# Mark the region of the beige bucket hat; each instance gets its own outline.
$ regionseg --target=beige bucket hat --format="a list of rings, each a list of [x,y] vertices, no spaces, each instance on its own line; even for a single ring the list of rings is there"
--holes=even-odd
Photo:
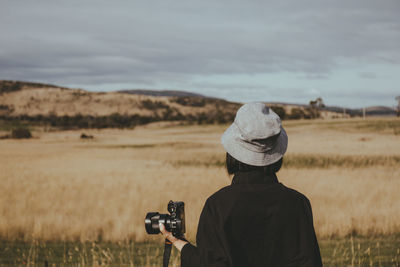
[[[263,103],[259,102],[252,102],[244,105],[238,110],[234,121],[230,127],[224,132],[221,138],[221,142],[226,151],[233,157],[238,160],[249,165],[258,166],[264,166],[272,164],[281,159],[287,150],[288,140],[287,134],[282,126],[280,117],[270,108]]]

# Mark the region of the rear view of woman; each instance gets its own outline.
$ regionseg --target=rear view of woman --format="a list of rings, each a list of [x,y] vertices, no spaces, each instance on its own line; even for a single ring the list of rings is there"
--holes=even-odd
[[[287,151],[288,137],[282,126],[279,116],[263,103],[250,103],[244,105],[238,110],[234,122],[222,135],[221,142],[226,151],[226,165],[228,173],[233,175],[232,184],[219,190],[207,199],[200,217],[196,239],[197,246],[175,238],[160,225],[163,235],[171,241],[181,252],[181,267],[212,266],[230,266],[234,267],[265,266],[322,266],[319,248],[314,230],[311,206],[309,200],[302,194],[285,186],[278,181],[276,174],[281,167],[284,153]]]

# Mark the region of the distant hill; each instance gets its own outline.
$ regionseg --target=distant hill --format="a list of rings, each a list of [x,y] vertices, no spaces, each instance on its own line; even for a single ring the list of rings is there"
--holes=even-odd
[[[383,106],[373,106],[375,107],[370,107],[366,108],[366,114],[369,115],[391,115],[395,116],[397,113],[395,109],[389,107]]]
[[[334,106],[327,106],[325,107],[320,109],[321,112],[332,112],[338,114],[346,114],[352,117],[359,116],[363,116],[363,110],[362,108],[356,109],[346,108]],[[368,116],[396,116],[397,113],[395,109],[393,108],[388,107],[384,106],[370,106],[372,107],[367,107],[365,108],[367,117]],[[274,102],[269,102],[268,104],[272,106],[276,105],[279,106],[283,106],[287,108],[295,108],[295,107],[299,108],[303,108],[305,109],[309,107],[309,105],[303,104],[290,103]]]
[[[7,80],[0,80],[0,94],[21,90],[25,88],[59,88],[66,89],[68,88],[53,85],[49,84],[38,83],[30,82],[19,81]]]
[[[28,82],[0,80],[0,120],[15,123],[23,122],[67,128],[76,127],[84,128],[91,127],[99,128],[110,127],[132,127],[141,124],[158,121],[185,121],[189,123],[225,123],[232,122],[238,109],[242,104],[187,92],[168,90],[161,91],[151,90],[124,90],[113,92],[92,92],[79,89],[71,89],[55,85]],[[317,117],[328,118],[338,118],[362,115],[362,110],[352,109],[346,109],[346,114],[341,107],[328,107],[315,111],[307,105],[282,103],[267,103],[284,119],[309,119]],[[393,115],[395,110],[385,107],[371,107],[366,109],[367,115]]]
[[[0,120],[16,124],[22,121],[28,124],[50,125],[56,127],[72,128],[76,127],[80,128],[131,127],[136,125],[159,121],[185,121],[189,123],[227,123],[232,121],[240,104],[226,101],[221,99],[211,98],[194,94],[177,91],[163,92],[169,96],[154,96],[154,91],[150,91],[147,95],[143,90],[124,92],[91,92],[80,89],[71,89],[53,85],[15,81],[0,81]]]
[[[134,114],[160,116],[165,109],[170,109],[185,115],[220,110],[234,111],[240,104],[226,101],[221,99],[210,98],[196,94],[179,91],[131,90],[126,90],[114,92],[92,92],[80,89],[71,89],[54,85],[27,82],[13,81],[0,81],[0,91],[2,94],[0,100],[0,104],[9,106],[9,111],[8,115],[14,116],[21,115],[40,115],[54,114],[60,116],[67,115],[71,116],[76,114],[98,116],[106,115],[117,113],[130,115]]]
[[[372,106],[374,107],[369,107],[365,108],[365,114],[368,116],[396,116],[397,113],[395,109],[389,107],[381,106]],[[351,109],[340,107],[325,107],[324,110],[328,110],[333,112],[350,114],[348,115],[352,116],[363,116],[363,109]]]

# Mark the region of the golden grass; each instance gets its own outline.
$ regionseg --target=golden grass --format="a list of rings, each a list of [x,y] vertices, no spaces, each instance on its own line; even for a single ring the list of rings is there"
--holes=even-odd
[[[220,188],[230,183],[230,179],[223,168],[217,165],[191,164],[176,164],[183,161],[190,162],[217,161],[224,157],[224,152],[219,143],[219,138],[225,126],[182,126],[166,127],[152,125],[130,130],[92,130],[87,132],[96,138],[91,141],[79,141],[80,131],[46,132],[33,133],[39,138],[24,141],[2,140],[0,144],[0,234],[3,239],[80,240],[93,240],[98,239],[115,241],[127,239],[144,240],[149,238],[144,231],[143,220],[147,211],[166,211],[166,204],[171,199],[185,201],[189,239],[194,237],[200,212],[206,198]],[[282,183],[303,193],[310,198],[313,207],[316,230],[319,236],[346,235],[350,233],[371,234],[388,234],[400,232],[400,199],[398,191],[400,187],[400,169],[392,162],[386,165],[382,166],[378,164],[342,167],[333,165],[328,168],[317,166],[306,168],[293,166],[282,169],[278,176]],[[288,158],[299,154],[308,157],[321,154],[327,157],[385,157],[391,159],[400,156],[400,136],[389,133],[377,133],[361,128],[352,132],[327,128],[316,123],[287,125],[289,142]]]
[[[314,221],[317,233],[321,236],[342,236],[350,234],[360,234],[364,235],[377,234],[391,234],[400,232],[400,202],[399,204],[400,173],[399,169],[372,168],[358,169],[352,169],[334,168],[329,170],[319,169],[308,170],[284,169],[278,174],[282,183],[303,193],[309,198],[312,205],[314,216]]]

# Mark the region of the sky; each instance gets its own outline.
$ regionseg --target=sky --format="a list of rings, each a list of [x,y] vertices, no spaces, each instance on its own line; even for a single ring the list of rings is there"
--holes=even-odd
[[[0,0],[0,79],[29,81],[47,83],[93,91],[110,91],[126,89],[182,90],[244,103],[253,101],[280,102],[307,104],[311,100],[321,96],[328,106],[358,107],[383,105],[392,107],[398,104],[395,99],[400,93],[400,0],[325,0],[246,1],[228,0],[154,0],[150,1],[122,0],[70,0],[66,1],[54,0]]]

